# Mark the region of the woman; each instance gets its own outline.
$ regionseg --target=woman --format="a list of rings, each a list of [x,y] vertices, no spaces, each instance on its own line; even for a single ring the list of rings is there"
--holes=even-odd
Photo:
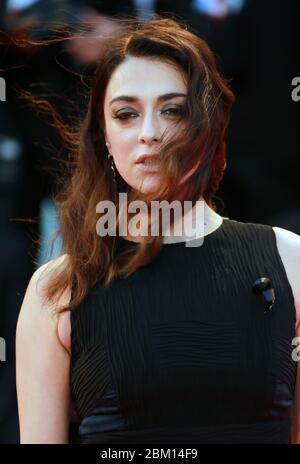
[[[17,331],[17,385],[21,439],[22,443],[68,443],[70,411],[77,413],[79,440],[84,443],[299,443],[299,384],[296,380],[297,362],[292,354],[300,316],[300,237],[290,231],[261,224],[243,223],[219,216],[212,201],[225,169],[225,138],[233,95],[218,71],[212,54],[205,42],[174,20],[160,17],[146,23],[128,22],[124,31],[113,41],[96,68],[87,115],[81,129],[81,136],[70,181],[57,200],[65,254],[36,270],[29,283],[19,316]],[[108,231],[120,231],[125,219],[135,220],[134,209],[127,214],[118,203],[120,193],[127,195],[128,203],[138,200],[148,207],[154,199],[192,203],[182,219],[191,215],[198,220],[196,230],[190,225],[180,234],[176,214],[167,226],[160,224],[159,234],[149,234],[149,226],[157,221],[144,209],[139,217],[140,229],[133,221],[124,234],[99,234],[99,212],[104,213],[102,200],[116,206],[117,215],[110,214]],[[254,294],[253,284],[265,277],[274,290],[272,301],[268,301],[268,293]]]

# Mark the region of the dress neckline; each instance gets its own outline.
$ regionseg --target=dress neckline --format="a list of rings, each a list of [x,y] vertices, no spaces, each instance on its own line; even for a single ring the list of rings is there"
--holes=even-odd
[[[185,246],[188,243],[196,242],[198,240],[203,239],[203,242],[204,241],[220,233],[224,226],[225,222],[229,220],[229,218],[227,217],[222,217],[222,221],[220,225],[215,229],[211,232],[201,237],[194,238],[186,240],[177,241],[175,242],[169,242],[162,243],[162,247],[169,247],[177,245]],[[119,236],[120,239],[125,243],[125,242],[134,243],[139,243],[132,240],[125,239],[123,236]]]
[[[168,246],[166,247],[177,245],[186,246],[186,244],[191,243],[197,242],[199,240],[203,240],[203,242],[219,234],[223,229],[225,221],[229,220],[230,219],[226,217],[222,217],[222,221],[220,225],[215,229],[209,233],[201,237],[194,238],[177,242],[163,243],[162,246]]]

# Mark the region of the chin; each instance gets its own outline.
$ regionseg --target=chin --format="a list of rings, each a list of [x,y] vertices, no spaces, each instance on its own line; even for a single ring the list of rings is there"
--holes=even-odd
[[[137,190],[143,193],[150,193],[155,191],[159,185],[158,179],[157,175],[150,175],[146,177],[145,177],[139,185],[135,187]]]

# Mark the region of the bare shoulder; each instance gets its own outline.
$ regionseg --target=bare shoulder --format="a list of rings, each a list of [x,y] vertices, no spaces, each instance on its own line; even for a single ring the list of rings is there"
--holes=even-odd
[[[68,310],[56,315],[57,331],[58,338],[60,342],[69,354],[71,354],[71,332],[70,311]],[[40,272],[39,277],[43,277],[43,275],[51,275],[51,273],[56,271],[59,267],[65,265],[68,255],[64,254],[58,258],[48,262],[40,268]],[[64,306],[68,304],[70,300],[71,296],[71,292],[70,288],[67,288],[59,300],[59,304]]]
[[[274,233],[275,233],[278,251],[284,265],[288,279],[290,283],[293,292],[297,314],[297,324],[300,324],[300,236],[292,231],[278,227],[273,227]]]
[[[43,290],[47,285],[49,280],[52,276],[60,267],[65,265],[68,259],[68,254],[64,254],[40,266],[33,274],[30,282],[34,282],[37,284],[41,284],[41,296],[43,291]]]
[[[37,329],[39,325],[47,324],[55,326],[59,341],[62,342],[61,337],[64,341],[64,333],[68,331],[68,315],[69,311],[60,315],[55,313],[55,308],[59,305],[66,305],[70,302],[71,290],[67,288],[58,301],[51,303],[45,301],[45,291],[49,282],[49,280],[60,267],[65,265],[68,258],[68,254],[64,254],[40,266],[33,274],[28,284],[19,315],[18,322],[18,326],[22,326],[25,331],[28,324],[30,324],[31,330]],[[66,349],[65,343],[62,343]]]

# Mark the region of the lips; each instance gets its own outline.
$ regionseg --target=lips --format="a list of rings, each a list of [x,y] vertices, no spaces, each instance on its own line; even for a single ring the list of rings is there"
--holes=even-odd
[[[137,165],[140,170],[146,172],[157,172],[159,169],[159,160],[158,162],[159,155],[142,155],[140,156],[139,156],[136,162]]]
[[[139,156],[136,161],[137,164],[144,163],[146,162],[150,164],[150,162],[153,162],[157,160],[159,156],[158,154],[144,154]]]

